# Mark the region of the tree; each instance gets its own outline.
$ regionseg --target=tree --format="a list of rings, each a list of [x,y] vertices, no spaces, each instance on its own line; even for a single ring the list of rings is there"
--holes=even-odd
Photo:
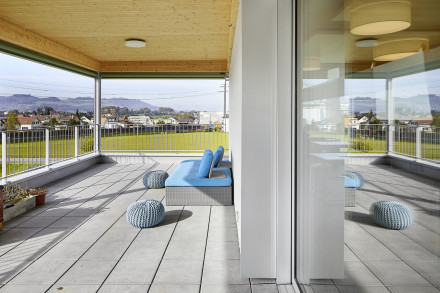
[[[81,117],[81,115],[78,109],[77,109],[75,114],[76,116],[76,118],[77,116],[79,120]]]
[[[18,116],[17,113],[11,112],[7,114],[7,120],[4,126],[7,130],[15,130],[19,128],[20,124],[18,120]]]
[[[70,126],[79,125],[80,123],[76,121],[74,120],[76,119],[71,118],[68,122],[68,124],[66,125]]]
[[[162,120],[160,120],[155,124],[158,125],[162,125],[166,123]]]

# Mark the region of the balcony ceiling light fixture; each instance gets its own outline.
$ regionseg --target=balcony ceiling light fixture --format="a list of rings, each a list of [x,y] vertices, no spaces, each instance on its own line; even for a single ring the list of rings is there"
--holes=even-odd
[[[128,39],[125,41],[125,45],[128,47],[135,48],[139,48],[144,47],[146,46],[146,42],[144,40],[138,39]]]
[[[375,39],[363,39],[355,42],[355,45],[358,47],[363,47],[361,48],[368,47],[373,47],[377,45],[378,43],[379,42]]]
[[[378,45],[373,48],[373,57],[375,61],[393,61],[410,56],[416,54],[421,51],[426,51],[429,47],[429,40],[426,38],[407,38],[405,39],[398,39],[379,43]]]
[[[411,4],[409,0],[389,0],[385,1],[371,0],[364,0],[360,1],[357,1],[353,6],[350,12],[350,30],[353,35],[380,35],[392,33],[404,30],[411,25]]]

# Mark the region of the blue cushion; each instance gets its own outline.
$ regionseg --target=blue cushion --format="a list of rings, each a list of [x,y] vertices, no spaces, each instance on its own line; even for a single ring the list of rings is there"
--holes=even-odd
[[[361,188],[362,187],[364,183],[364,179],[362,175],[360,173],[352,171],[346,171],[345,170],[344,175],[351,178],[356,182],[356,186],[353,187],[357,188]]]
[[[357,186],[356,181],[352,178],[348,176],[344,176],[344,187],[347,188],[356,188]]]
[[[197,186],[232,186],[232,179],[231,172],[230,168],[213,168],[213,171],[223,171],[225,174],[225,178],[202,178],[198,177],[198,172],[201,161],[199,160],[185,160],[177,167],[166,181],[165,184],[166,187]]]
[[[140,228],[146,228],[154,226],[158,224],[163,220],[165,212],[164,206],[161,202],[154,200],[141,200],[131,204],[128,208],[126,214],[126,219],[132,226]]]
[[[413,224],[414,218],[411,209],[405,205],[397,202],[387,201],[380,201],[372,204],[370,211],[372,220],[376,223],[384,227],[397,230],[404,229],[409,227]]]
[[[211,150],[206,150],[204,154],[200,163],[198,174],[199,177],[202,178],[207,178],[209,175],[211,168],[212,162],[214,158],[214,156]]]
[[[215,153],[214,154],[214,167],[217,167],[219,163],[222,159],[223,158],[224,150],[223,146],[219,146]]]
[[[153,171],[150,171],[146,173],[143,177],[143,183],[145,187],[152,189],[165,187],[165,181],[169,176],[167,172],[162,170],[157,170]]]

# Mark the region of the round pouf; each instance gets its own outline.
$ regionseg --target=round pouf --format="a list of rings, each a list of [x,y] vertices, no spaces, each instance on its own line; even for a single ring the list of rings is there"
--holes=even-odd
[[[167,172],[162,170],[157,170],[153,171],[150,171],[145,174],[143,178],[143,182],[144,186],[151,189],[164,188],[165,186],[165,182],[166,180],[169,176]]]
[[[154,200],[141,200],[131,204],[128,208],[126,214],[126,219],[132,226],[140,228],[146,228],[154,226],[158,224],[163,220],[165,212],[164,206],[161,202]]]
[[[398,230],[404,229],[410,227],[413,223],[414,219],[413,214],[410,208],[403,204],[397,202],[387,201],[380,201],[372,204],[370,211],[372,220],[379,225],[388,228]]]
[[[355,186],[352,186],[356,188],[360,188],[362,187],[364,183],[364,179],[362,175],[357,172],[351,171],[345,171],[344,174],[347,178],[348,177],[355,181]]]

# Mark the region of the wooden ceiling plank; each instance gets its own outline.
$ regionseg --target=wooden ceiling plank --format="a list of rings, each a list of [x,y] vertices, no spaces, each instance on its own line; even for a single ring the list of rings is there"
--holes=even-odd
[[[170,73],[182,72],[191,73],[222,73],[226,72],[227,68],[226,60],[212,60],[208,61],[204,60],[192,60],[188,61],[155,61],[135,62],[137,61],[129,62],[123,62],[117,61],[101,62],[101,72],[142,72],[149,73],[147,72]]]
[[[24,48],[46,55],[89,69],[95,71],[100,71],[100,62],[75,50],[49,39],[0,18],[0,40]]]
[[[230,23],[229,40],[227,56],[227,71],[229,72],[230,65],[234,40],[236,27],[239,5],[239,0],[232,0]]]

